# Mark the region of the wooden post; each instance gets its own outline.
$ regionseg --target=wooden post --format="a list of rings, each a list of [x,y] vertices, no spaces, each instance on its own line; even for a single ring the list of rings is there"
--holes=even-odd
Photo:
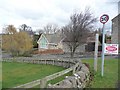
[[[68,61],[68,69],[70,66],[70,58]]]
[[[61,64],[59,65],[63,66],[62,61],[60,58]]]
[[[79,63],[77,63],[73,68],[73,74],[75,74],[76,70],[76,69],[79,65]]]
[[[40,82],[40,88],[45,88],[46,86],[47,81],[44,77],[44,79],[41,79]]]
[[[45,64],[47,64],[46,59],[45,60]]]
[[[62,63],[62,68],[63,66],[63,62],[64,64],[63,59],[61,59]]]
[[[96,37],[95,46],[94,59],[94,70],[97,71],[97,66],[98,54],[98,44],[99,34],[96,34]]]
[[[53,61],[53,66],[54,64],[54,59]]]

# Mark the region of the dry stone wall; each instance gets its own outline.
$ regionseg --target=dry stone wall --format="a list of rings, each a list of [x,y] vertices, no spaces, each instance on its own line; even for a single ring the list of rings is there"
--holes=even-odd
[[[66,78],[62,81],[54,85],[49,84],[48,87],[49,88],[85,88],[87,84],[89,81],[89,76],[90,78],[89,71],[88,67],[87,67],[83,64],[80,63],[81,66],[76,67],[76,69],[75,73],[71,76],[66,76]]]
[[[4,61],[4,62],[20,62],[20,63],[32,63],[32,64],[51,64],[51,65],[61,66],[65,68],[68,68],[72,66],[75,65],[76,62],[78,62],[77,60],[72,60],[72,59],[40,59],[40,58],[31,58],[31,57],[18,57],[18,58],[7,58],[7,59],[2,59],[2,61]],[[80,60],[79,61],[80,61]]]
[[[75,65],[75,67],[73,69],[73,75],[71,76],[66,76],[66,77],[63,81],[59,82],[58,83],[53,85],[50,84],[46,87],[49,88],[85,88],[88,82],[89,82],[90,72],[88,67],[79,60],[79,61],[71,59],[67,60],[59,59],[47,59],[43,60],[38,58],[33,58],[23,57],[21,58],[14,58],[4,59],[1,61],[8,62],[16,62],[25,63],[40,64],[49,64],[53,65],[60,66],[67,68],[71,67]]]

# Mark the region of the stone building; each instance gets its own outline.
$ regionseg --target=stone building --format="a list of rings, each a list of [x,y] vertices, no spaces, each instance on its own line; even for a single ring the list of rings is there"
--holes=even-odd
[[[61,40],[62,42],[62,37],[59,36],[61,35],[55,34],[41,34],[41,35],[37,43],[38,43],[38,50],[41,51],[47,50],[50,49],[62,49],[62,45]]]
[[[112,19],[112,34],[111,43],[114,44],[120,44],[120,38],[119,40],[120,36],[120,14],[118,15]]]

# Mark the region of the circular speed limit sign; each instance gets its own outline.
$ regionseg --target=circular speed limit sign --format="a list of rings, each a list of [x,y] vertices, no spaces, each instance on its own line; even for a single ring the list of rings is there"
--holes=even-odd
[[[102,15],[100,18],[100,22],[104,24],[109,20],[109,16],[106,14]]]

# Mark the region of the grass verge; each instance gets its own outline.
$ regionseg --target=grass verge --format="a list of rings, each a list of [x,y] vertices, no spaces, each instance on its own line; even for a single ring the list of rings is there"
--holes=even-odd
[[[102,78],[101,73],[101,59],[98,59],[98,69],[96,73],[95,71],[94,79],[91,83],[90,89],[91,88],[116,88],[117,87],[118,77],[118,59],[105,59],[104,66],[104,75]],[[93,70],[94,60],[92,59],[90,60],[83,60],[81,61],[89,64],[91,69]]]

